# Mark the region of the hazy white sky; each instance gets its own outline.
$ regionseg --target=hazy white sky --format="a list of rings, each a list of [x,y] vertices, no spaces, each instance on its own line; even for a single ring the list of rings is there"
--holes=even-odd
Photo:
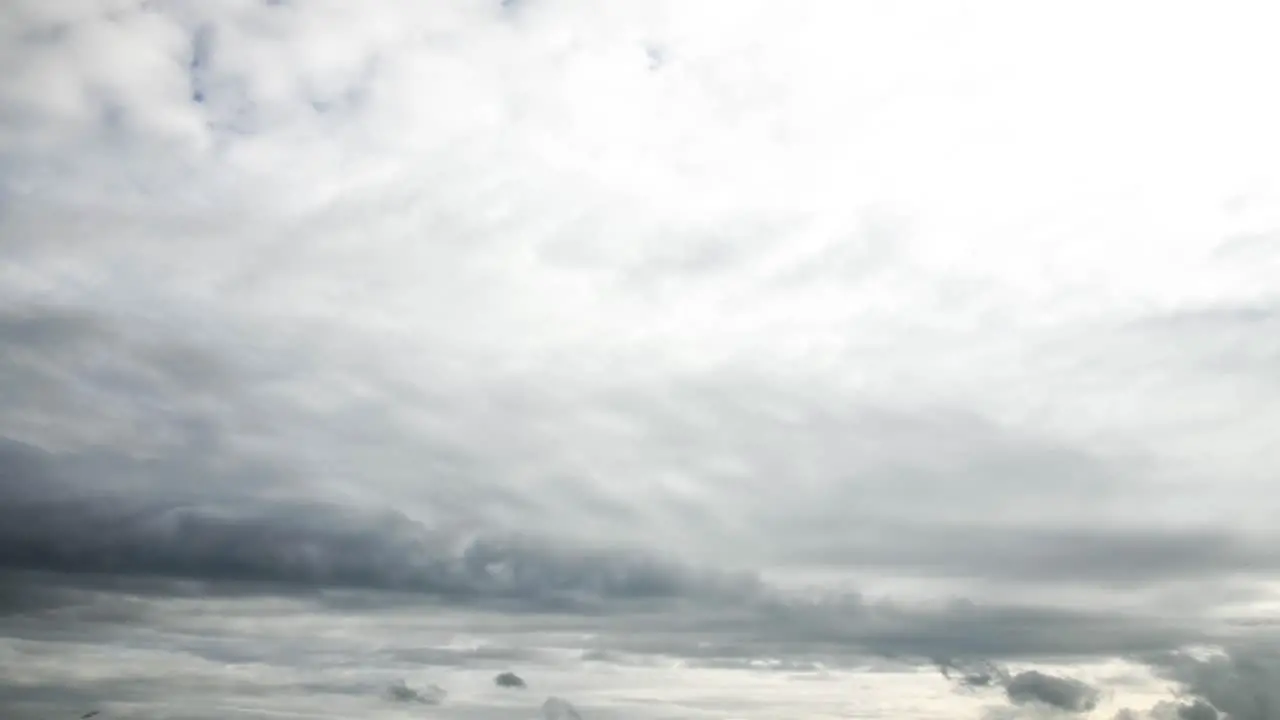
[[[1280,11],[1272,3],[439,0],[435,2],[304,0],[10,0],[0,11],[0,677],[0,704],[22,719],[103,710],[103,717],[535,717],[547,696],[565,697],[585,718],[976,717],[991,720],[1132,713],[1130,720],[1280,719],[1280,638],[1276,638],[1280,433]],[[508,669],[529,680],[526,691],[495,687],[493,676]],[[401,678],[416,695],[383,692]]]

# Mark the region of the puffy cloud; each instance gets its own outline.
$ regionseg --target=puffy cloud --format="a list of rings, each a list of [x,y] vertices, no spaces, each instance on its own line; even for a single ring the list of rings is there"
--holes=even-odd
[[[408,687],[404,680],[400,680],[391,684],[386,691],[386,696],[392,701],[404,703],[414,703],[432,705],[438,705],[443,702],[447,695],[445,690],[435,685],[430,685],[421,690]]]
[[[1029,670],[1013,673],[997,664],[986,662],[957,664],[950,661],[938,663],[943,676],[965,689],[978,690],[1000,687],[1009,701],[1016,705],[1037,705],[1068,712],[1079,713],[1089,712],[1097,708],[1102,695],[1098,689],[1078,679],[1045,673],[1038,670]]]
[[[1280,654],[1272,643],[1260,638],[1256,642],[1237,644],[1207,657],[1189,653],[1180,653],[1164,657],[1155,666],[1168,678],[1178,683],[1183,692],[1193,698],[1191,702],[1180,705],[1177,711],[1179,720],[1214,720],[1221,713],[1235,720],[1273,720],[1280,711]]]
[[[1039,703],[1058,709],[1078,713],[1093,711],[1097,706],[1100,696],[1098,689],[1076,679],[1050,675],[1034,670],[1030,670],[1012,675],[1005,684],[1005,691],[1010,701],[1016,704]]]
[[[502,688],[525,689],[527,685],[524,679],[512,672],[506,671],[495,676],[494,681],[497,686]]]
[[[1175,701],[1162,701],[1145,710],[1129,708],[1121,710],[1117,717],[1126,720],[1135,720],[1146,717],[1156,720],[1217,720],[1222,717],[1240,720],[1268,720],[1275,718],[1280,701],[1280,655],[1276,652],[1274,633],[1268,629],[1257,633],[1250,642],[1235,641],[1212,651],[1199,650],[1162,654],[1148,659],[1152,668],[1161,676],[1173,682],[1179,699]]]

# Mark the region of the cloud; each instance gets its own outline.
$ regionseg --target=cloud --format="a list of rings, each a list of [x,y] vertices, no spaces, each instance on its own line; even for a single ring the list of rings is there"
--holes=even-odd
[[[524,679],[512,672],[507,671],[499,674],[494,679],[494,683],[499,687],[505,688],[524,689],[528,687]]]
[[[0,531],[0,671],[22,713],[44,718],[100,691],[140,715],[172,716],[153,695],[216,697],[217,679],[244,695],[186,713],[368,716],[385,681],[429,664],[458,697],[441,715],[504,714],[519,697],[489,684],[502,667],[536,667],[539,687],[604,703],[601,684],[665,687],[664,668],[725,679],[719,700],[694,708],[631,704],[626,712],[749,716],[793,708],[787,676],[821,662],[835,674],[877,658],[991,657],[951,673],[967,690],[1002,689],[1010,713],[1073,712],[1091,702],[1074,669],[1009,674],[1002,664],[1150,658],[1186,693],[1160,712],[1256,720],[1265,650],[1239,647],[1241,627],[1272,643],[1263,625],[1280,571],[1273,488],[1280,428],[1278,110],[1263,92],[1279,57],[1264,2],[1218,10],[1000,3],[910,11],[871,4],[617,2],[336,2],[12,0],[0,25]],[[249,609],[274,619],[270,648],[238,636]],[[382,638],[382,648],[318,631],[313,616]],[[1190,661],[1177,652],[1191,644],[1227,645],[1232,661]],[[296,668],[367,662],[370,679],[351,680]],[[148,675],[127,659],[112,670],[93,654],[146,657],[173,673]],[[268,690],[245,668],[256,662],[282,672]],[[971,694],[956,693],[937,716],[963,715]],[[181,627],[157,650],[144,629]],[[458,637],[436,635],[446,615]]]
[[[581,720],[582,717],[573,705],[566,700],[553,696],[546,699],[541,708],[542,717],[546,720]]]
[[[1277,652],[1273,635],[1264,631],[1247,642],[1236,641],[1213,650],[1184,651],[1164,654],[1148,658],[1148,662],[1158,675],[1174,683],[1176,700],[1162,701],[1149,708],[1141,710],[1125,708],[1116,715],[1121,720],[1137,720],[1141,718],[1156,720],[1217,720],[1224,717],[1236,720],[1268,720],[1275,717],[1280,701],[1280,656]]]
[[[1039,705],[1067,712],[1078,713],[1089,712],[1097,708],[1102,694],[1098,689],[1082,681],[1073,678],[1047,674],[1038,670],[1028,670],[1015,673],[990,662],[956,664],[950,661],[939,663],[939,667],[944,677],[954,681],[958,686],[968,689],[1002,688],[1007,699],[1015,705]]]
[[[1178,705],[1177,713],[1179,720],[1218,720],[1220,714],[1217,709],[1208,703],[1202,700],[1197,700],[1187,704]]]
[[[1115,720],[1217,720],[1221,715],[1216,708],[1202,700],[1196,699],[1189,702],[1169,701],[1160,701],[1150,708],[1145,710],[1135,710],[1131,708],[1123,708],[1116,713]]]
[[[1280,654],[1272,643],[1264,640],[1227,647],[1225,652],[1199,657],[1190,653],[1179,653],[1165,656],[1154,664],[1162,675],[1176,682],[1184,693],[1192,698],[1192,702],[1181,705],[1178,709],[1179,720],[1213,720],[1220,713],[1235,720],[1270,720],[1280,711]]]
[[[868,601],[856,594],[822,591],[815,593],[778,587],[751,574],[712,567],[696,567],[654,554],[559,545],[532,537],[451,534],[391,511],[366,511],[328,503],[261,499],[250,503],[197,495],[182,497],[87,494],[74,473],[90,460],[55,456],[12,443],[0,453],[5,501],[0,512],[0,566],[13,570],[79,576],[87,584],[99,577],[201,581],[212,593],[220,582],[247,594],[348,589],[392,591],[430,601],[528,612],[568,612],[607,618],[600,630],[635,634],[647,639],[617,640],[616,649],[707,657],[719,652],[728,657],[822,647],[841,653],[918,657],[1157,652],[1211,637],[1163,620],[1123,613],[1046,610],[1006,603],[957,603],[942,607],[887,601]],[[139,476],[155,469],[124,464],[118,470]],[[40,595],[18,593],[14,603],[39,602]],[[698,638],[717,640],[711,649],[700,648]],[[664,609],[670,616],[631,613]]]
[[[407,686],[403,679],[389,685],[386,691],[386,696],[392,701],[404,703],[414,703],[432,705],[440,705],[448,694],[445,690],[435,685],[430,685],[422,690],[413,689]]]
[[[1007,685],[1010,679],[1008,671],[997,665],[987,662],[955,664],[951,661],[938,662],[939,669],[944,677],[955,682],[961,687],[971,689],[979,689]],[[954,671],[959,675],[953,675]]]
[[[1058,709],[1078,713],[1093,711],[1097,706],[1101,694],[1097,689],[1079,680],[1050,675],[1034,670],[1030,670],[1012,675],[1005,684],[1006,694],[1010,701],[1016,704],[1039,703]]]
[[[754,578],[698,569],[635,554],[552,547],[527,538],[459,537],[434,531],[395,512],[362,513],[340,506],[317,503],[236,503],[197,497],[144,500],[122,495],[38,496],[67,468],[32,448],[12,443],[0,448],[5,503],[0,566],[15,569],[275,583],[308,587],[345,587],[411,591],[457,599],[512,599],[536,605],[701,597],[736,600],[759,592]]]

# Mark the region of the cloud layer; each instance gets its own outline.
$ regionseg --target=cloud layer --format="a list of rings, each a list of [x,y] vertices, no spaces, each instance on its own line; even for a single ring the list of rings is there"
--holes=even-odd
[[[1159,720],[1267,720],[1277,715],[1273,616],[1280,565],[1280,117],[1267,89],[1279,64],[1275,9],[1259,1],[1212,8],[868,3],[11,1],[0,19],[0,702],[22,717],[389,716],[447,686],[441,717],[1148,715]]]

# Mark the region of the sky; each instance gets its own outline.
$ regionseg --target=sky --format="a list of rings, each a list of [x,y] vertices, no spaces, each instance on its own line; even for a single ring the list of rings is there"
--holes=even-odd
[[[1280,720],[1280,441],[1280,43],[1275,3],[616,0],[58,0],[8,0],[0,10],[0,708],[5,719],[446,718],[471,719]]]

